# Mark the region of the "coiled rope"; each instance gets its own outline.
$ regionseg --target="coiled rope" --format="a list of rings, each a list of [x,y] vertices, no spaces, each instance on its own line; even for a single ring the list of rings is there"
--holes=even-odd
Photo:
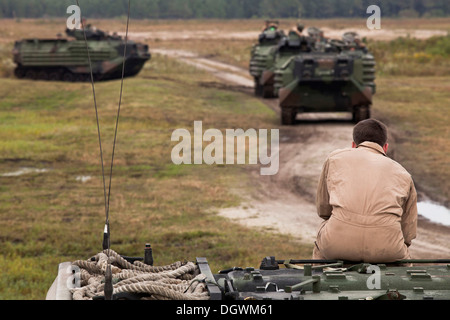
[[[163,266],[151,266],[138,261],[131,263],[112,250],[107,249],[88,260],[78,260],[71,263],[80,268],[80,288],[71,288],[72,300],[91,300],[95,297],[103,296],[105,275],[108,263],[110,263],[113,281],[113,295],[124,292],[136,294],[144,294],[141,299],[158,300],[209,300],[209,294],[206,287],[206,277],[199,272],[199,268],[192,262],[183,262],[179,261],[169,265]]]

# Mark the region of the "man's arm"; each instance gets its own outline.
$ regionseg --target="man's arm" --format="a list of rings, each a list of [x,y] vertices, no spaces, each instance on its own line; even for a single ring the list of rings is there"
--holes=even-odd
[[[413,181],[411,180],[410,190],[409,193],[409,197],[407,198],[403,207],[403,211],[401,223],[404,240],[405,244],[409,247],[413,239],[416,238],[417,224],[417,218],[418,214],[417,207],[417,193]]]
[[[331,215],[332,211],[332,207],[329,203],[329,195],[327,185],[327,179],[329,163],[328,158],[323,166],[321,175],[319,180],[317,192],[316,196],[316,200],[317,214],[325,220],[328,220]]]

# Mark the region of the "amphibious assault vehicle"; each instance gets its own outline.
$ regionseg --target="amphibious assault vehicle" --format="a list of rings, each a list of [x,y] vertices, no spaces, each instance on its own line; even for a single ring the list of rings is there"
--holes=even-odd
[[[69,39],[65,39],[60,36],[54,39],[26,39],[14,42],[13,59],[17,66],[14,71],[17,78],[26,78],[36,80],[90,81],[90,69],[83,30],[71,30],[67,29],[66,33]],[[125,40],[116,35],[109,35],[100,30],[87,26],[85,32],[91,60],[94,80],[107,80],[121,78],[125,47]],[[147,45],[128,40],[126,50],[124,77],[134,76],[139,73],[145,63],[151,56]]]
[[[236,267],[220,271],[216,274],[212,273],[206,258],[197,258],[195,262],[180,263],[170,270],[171,266],[155,267],[152,262],[151,247],[147,245],[143,257],[125,257],[109,251],[113,271],[112,281],[113,285],[111,299],[133,300],[138,299],[199,300],[386,300],[450,300],[450,259],[428,260],[404,260],[393,263],[355,263],[333,260],[278,260],[273,256],[265,257],[258,268],[248,267],[244,268]],[[47,294],[46,300],[96,299],[101,300],[105,299],[104,274],[106,255],[102,253],[104,257],[100,255],[84,261],[60,263],[58,275]],[[97,282],[90,278],[91,274],[97,276]]]
[[[343,35],[342,40],[325,38],[322,31],[315,27],[309,27],[303,35],[303,25],[298,25],[290,30],[287,35],[278,30],[278,24],[275,28],[265,30],[260,36],[259,43],[254,46],[251,53],[250,72],[255,80],[255,94],[265,98],[278,97],[281,111],[281,123],[285,125],[294,124],[298,112],[352,112],[352,121],[357,122],[370,117],[370,110],[372,102],[372,97],[376,90],[375,79],[375,60],[361,41],[356,33],[348,32]],[[271,35],[270,41],[266,40],[267,35]]]
[[[297,113],[302,112],[351,112],[353,121],[357,122],[370,117],[370,109],[372,102],[372,97],[375,92],[375,59],[360,42],[346,42],[338,40],[318,40],[309,52],[295,55],[275,70],[275,89],[278,93],[280,110],[282,114],[281,119],[282,124],[288,125],[293,124]]]

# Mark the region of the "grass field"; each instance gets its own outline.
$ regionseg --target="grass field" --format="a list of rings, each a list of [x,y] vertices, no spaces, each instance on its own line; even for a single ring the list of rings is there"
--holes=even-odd
[[[215,208],[237,205],[239,197],[229,190],[238,190],[248,184],[243,166],[177,166],[171,163],[170,152],[175,143],[170,140],[174,128],[185,128],[192,131],[194,120],[202,119],[204,127],[213,125],[219,129],[270,126],[276,117],[265,105],[246,95],[212,88],[203,85],[211,80],[210,76],[166,58],[156,56],[138,77],[125,81],[112,186],[110,220],[111,218],[112,248],[119,253],[130,255],[143,255],[143,246],[147,241],[153,244],[155,264],[162,265],[199,256],[206,256],[214,269],[243,265],[257,265],[262,257],[276,250],[281,257],[309,257],[311,247],[297,245],[284,236],[258,233],[233,224],[213,214]],[[2,93],[0,116],[0,173],[13,172],[22,167],[30,167],[49,170],[45,172],[14,176],[0,177],[1,260],[0,299],[42,299],[53,280],[58,262],[88,257],[100,251],[105,213],[96,125],[90,85],[24,81],[1,79]],[[109,169],[120,81],[98,83],[96,88],[106,171]],[[91,176],[85,183],[76,179],[82,176]]]
[[[264,232],[257,232],[232,223],[214,214],[220,208],[240,204],[239,191],[251,185],[245,166],[174,166],[170,157],[171,148],[175,145],[170,139],[172,131],[178,127],[193,131],[193,120],[202,120],[204,128],[275,128],[280,123],[275,113],[257,99],[245,94],[209,86],[214,79],[208,74],[165,57],[155,55],[137,77],[125,80],[112,186],[110,217],[113,249],[121,254],[142,256],[145,242],[152,242],[155,264],[162,265],[185,259],[191,260],[199,256],[207,257],[213,271],[234,266],[258,266],[262,257],[276,252],[277,258],[310,258],[312,246],[298,244],[287,236]],[[13,79],[10,56],[13,40],[27,36],[52,37],[61,25],[59,20],[25,20],[18,22],[10,20],[0,26],[0,117],[0,174],[11,173],[24,167],[48,170],[16,176],[0,176],[0,269],[0,299],[43,299],[55,276],[58,263],[78,259],[86,259],[100,251],[105,215],[97,132],[91,86],[87,83],[71,84]],[[448,199],[450,175],[448,171],[448,134],[450,91],[450,79],[440,73],[450,65],[445,53],[425,50],[427,61],[412,60],[410,66],[398,55],[398,67],[383,69],[377,80],[374,115],[395,128],[396,157],[423,183],[424,192],[437,195],[436,199]],[[199,40],[157,43],[162,47],[176,47],[194,51],[246,68],[252,40],[235,40],[207,43]],[[96,84],[106,173],[109,168],[120,85],[119,80]],[[246,22],[191,21],[187,22],[143,21],[133,22],[133,31],[158,30],[176,30],[182,26],[191,30],[214,29],[221,23],[226,31],[254,31],[262,22],[250,20]],[[450,29],[449,19],[425,19],[418,22],[392,20],[385,23],[412,29],[419,25],[431,29]],[[400,50],[389,50],[389,43],[374,43],[384,68]],[[123,28],[124,21],[94,21],[100,29]],[[332,27],[347,27],[353,21],[331,20],[325,23]],[[412,74],[402,74],[403,70],[412,70],[413,62],[415,70]],[[79,177],[91,177],[86,182],[80,181]]]
[[[378,78],[377,83],[379,90],[374,99],[374,116],[387,123],[393,134],[394,140],[392,145],[395,149],[394,158],[409,170],[413,177],[419,191],[423,192],[437,202],[450,206],[450,186],[449,182],[450,174],[448,169],[450,149],[449,139],[450,135],[450,78],[441,76],[405,77],[386,76]]]

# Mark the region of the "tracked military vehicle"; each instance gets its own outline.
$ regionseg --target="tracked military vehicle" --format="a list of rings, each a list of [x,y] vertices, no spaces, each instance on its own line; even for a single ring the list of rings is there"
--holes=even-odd
[[[278,22],[274,21],[266,21],[266,25],[265,28],[259,36],[258,41],[252,48],[251,53],[251,57],[249,71],[254,80],[255,95],[265,97],[269,97],[273,96],[274,72],[275,55],[280,41],[284,36],[284,32],[278,29]]]
[[[113,280],[112,299],[133,300],[145,299],[194,300],[336,300],[450,300],[450,259],[422,260],[404,260],[393,263],[362,263],[333,260],[278,260],[273,256],[265,257],[258,268],[248,267],[235,267],[223,270],[213,275],[206,258],[196,258],[195,262],[185,262],[168,266],[153,266],[153,258],[147,244],[143,257],[131,257],[121,256],[112,251],[109,252],[113,270]],[[75,300],[80,299],[105,300],[103,283],[105,278],[103,271],[106,257],[105,252],[85,261],[66,262],[59,265],[59,272],[47,295],[47,300]]]
[[[346,42],[339,40],[321,40],[320,47],[316,43],[310,52],[297,55],[289,60],[275,71],[275,87],[278,92],[280,109],[282,114],[281,119],[282,124],[289,125],[294,123],[297,113],[302,112],[351,112],[354,123],[370,117],[370,109],[372,102],[372,97],[375,92],[375,59],[360,42]]]
[[[13,59],[17,66],[14,71],[17,78],[26,78],[36,80],[90,81],[90,70],[83,30],[71,30],[67,29],[66,33],[69,39],[58,38],[54,39],[26,39],[14,42]],[[94,81],[117,79],[122,76],[122,67],[124,58],[125,42],[122,38],[116,35],[108,35],[102,31],[88,26],[85,31],[91,60]],[[146,61],[151,58],[148,46],[144,44],[128,41],[126,51],[124,77],[134,76],[139,73]]]

